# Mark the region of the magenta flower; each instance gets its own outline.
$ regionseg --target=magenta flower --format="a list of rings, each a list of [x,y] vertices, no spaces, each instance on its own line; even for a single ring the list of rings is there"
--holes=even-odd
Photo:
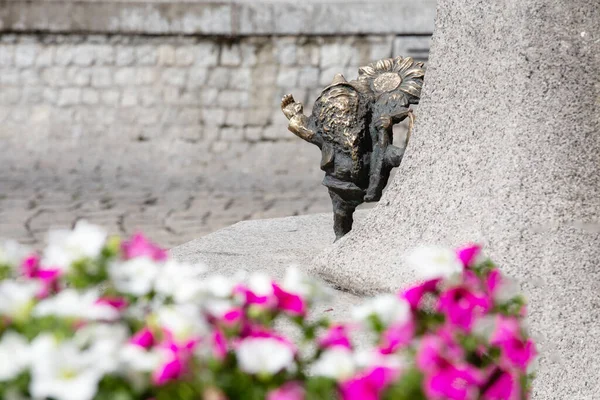
[[[340,385],[340,392],[342,400],[378,400],[383,392],[397,377],[398,373],[390,368],[382,367],[375,367],[369,371],[345,382]]]
[[[466,332],[470,332],[474,321],[479,317],[483,315],[491,309],[492,305],[492,301],[487,295],[473,291],[465,287],[454,287],[442,293],[438,301],[437,310],[445,314],[447,322],[452,325],[460,327]]]
[[[325,334],[325,335],[318,340],[319,347],[323,349],[339,346],[344,348],[351,349],[352,347],[348,334],[347,327],[343,325],[333,325]]]
[[[40,267],[40,259],[38,255],[33,254],[23,260],[21,264],[21,270],[23,275],[28,278],[33,278],[37,277],[37,273]]]
[[[305,392],[303,387],[302,387],[301,383],[294,381],[283,384],[280,388],[270,391],[267,395],[266,400],[304,400],[305,396]]]
[[[128,305],[128,304],[127,300],[123,297],[102,297],[95,302],[98,304],[108,305],[119,311],[121,311],[125,309]]]
[[[484,385],[483,392],[481,396],[481,400],[522,400],[521,391],[519,380],[519,376],[508,371],[500,370],[496,370],[490,377],[488,382]]]
[[[177,379],[183,375],[185,370],[183,361],[179,357],[175,357],[161,366],[153,373],[152,378],[154,384],[159,385],[163,385],[173,380]]]
[[[477,258],[481,252],[481,246],[474,244],[476,245],[470,245],[457,250],[457,256],[462,263],[465,268],[472,267]]]
[[[440,279],[433,279],[414,286],[400,293],[400,297],[405,300],[410,304],[412,309],[417,309],[419,306],[421,301],[425,294],[435,292],[437,288],[437,284],[442,280]]]
[[[437,400],[459,400],[476,399],[479,392],[479,386],[482,382],[482,373],[475,368],[467,364],[456,366],[451,364],[447,364],[441,368],[426,373],[423,383],[423,389],[428,399]]]
[[[139,257],[147,257],[157,261],[163,261],[167,259],[167,252],[146,239],[144,235],[140,234],[136,234],[128,241],[124,241],[121,246],[125,259],[129,259]]]
[[[222,361],[226,357],[227,353],[227,343],[226,338],[224,334],[221,330],[217,329],[212,333],[212,340],[213,356],[217,359]]]
[[[240,284],[234,289],[234,293],[242,295],[243,298],[246,305],[257,305],[265,308],[269,308],[273,306],[277,301],[273,296],[269,295],[259,295],[245,286]]]
[[[307,309],[307,305],[305,300],[299,295],[285,291],[277,283],[273,283],[274,294],[278,302],[277,306],[279,310],[286,312],[292,315],[305,316]]]
[[[235,308],[228,311],[223,315],[222,320],[227,326],[231,326],[235,325],[239,323],[243,320],[244,314],[243,310],[240,308]]]
[[[456,342],[448,328],[440,329],[436,332],[422,337],[416,356],[416,363],[418,368],[425,373],[427,373],[444,368],[450,364],[459,364],[463,362],[464,355],[464,351],[460,345]]]
[[[136,333],[129,341],[130,344],[136,345],[145,349],[152,347],[155,343],[155,336],[149,328],[146,327]]]
[[[496,328],[491,338],[490,343],[501,349],[501,354],[502,362],[521,371],[525,372],[528,366],[537,354],[534,342],[530,339],[524,339],[521,334],[521,330],[517,319],[504,317],[498,317]]]
[[[415,333],[415,324],[413,320],[411,320],[399,324],[395,324],[389,327],[382,335],[380,350],[382,354],[391,354],[408,345],[413,340]]]

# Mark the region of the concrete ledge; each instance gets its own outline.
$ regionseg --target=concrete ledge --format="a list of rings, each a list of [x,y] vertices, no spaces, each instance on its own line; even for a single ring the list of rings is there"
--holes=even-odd
[[[117,33],[167,35],[211,35],[234,36],[263,35],[394,34],[430,34],[433,29],[436,0],[371,0],[367,1],[313,0],[300,2],[288,0],[255,1],[245,0],[194,0],[182,1],[160,0],[0,0],[0,32],[103,33]]]
[[[332,214],[315,214],[303,216],[261,220],[245,221],[171,249],[171,255],[180,261],[195,263],[205,263],[209,269],[207,274],[219,274],[231,276],[241,269],[248,272],[263,271],[276,279],[281,279],[290,265],[295,265],[302,269],[307,270],[314,257],[333,242]],[[360,302],[360,297],[336,290],[332,303],[324,305],[318,312],[327,312],[329,317],[334,320],[347,319],[351,306]],[[355,225],[360,226],[368,210],[355,213]]]

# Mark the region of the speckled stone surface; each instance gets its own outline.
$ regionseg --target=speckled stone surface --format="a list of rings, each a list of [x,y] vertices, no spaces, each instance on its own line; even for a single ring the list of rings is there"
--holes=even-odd
[[[333,218],[331,213],[248,221],[243,221],[203,237],[174,248],[170,250],[171,255],[179,261],[205,264],[207,268],[207,275],[220,274],[230,277],[241,271],[249,273],[261,271],[278,280],[283,278],[288,267],[293,265],[303,270],[307,270],[315,254],[321,251],[334,241],[335,236],[331,227]],[[348,320],[351,306],[360,302],[361,297],[333,289],[333,297],[330,303],[322,304],[315,309],[315,316],[324,313],[333,320]],[[360,227],[366,211],[357,211],[355,215],[355,224]]]
[[[469,241],[481,242],[507,273],[520,281],[529,299],[532,328],[539,337],[541,356],[538,377],[534,385],[534,399],[600,399],[600,180],[600,7],[597,0],[507,0],[499,2],[476,0],[439,0],[436,26],[422,100],[417,117],[417,125],[402,166],[378,206],[368,214],[363,224],[316,258],[314,272],[337,285],[358,293],[390,292],[412,280],[413,275],[401,265],[406,250],[423,243],[456,245]]]

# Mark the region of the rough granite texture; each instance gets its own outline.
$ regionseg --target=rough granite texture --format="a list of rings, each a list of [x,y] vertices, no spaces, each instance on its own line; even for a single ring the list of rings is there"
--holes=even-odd
[[[333,217],[331,213],[302,216],[240,222],[211,234],[171,249],[170,254],[179,261],[193,263],[204,263],[207,267],[207,275],[220,274],[231,277],[240,271],[253,272],[262,271],[277,279],[282,279],[288,266],[295,265],[304,270],[308,268],[314,254],[322,250],[335,239],[331,226]],[[358,296],[336,290],[333,301],[316,309],[317,314],[326,312],[329,317],[335,320],[347,320],[349,308],[361,300]],[[355,215],[356,225],[360,227],[366,211],[358,211]]]
[[[389,292],[410,281],[414,276],[402,266],[401,256],[409,249],[422,243],[456,245],[469,241],[482,242],[506,272],[519,280],[529,299],[533,331],[540,336],[540,365],[534,387],[534,399],[600,399],[600,360],[600,146],[600,13],[597,0],[509,0],[498,2],[475,0],[440,0],[428,70],[415,132],[402,165],[380,204],[368,214],[363,224],[318,257],[314,271],[333,283],[357,293]]]

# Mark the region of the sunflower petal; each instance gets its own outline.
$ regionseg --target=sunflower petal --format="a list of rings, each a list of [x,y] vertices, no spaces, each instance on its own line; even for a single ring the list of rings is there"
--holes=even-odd
[[[370,65],[362,67],[359,68],[359,76],[361,76],[365,75],[372,78],[375,74],[375,68],[374,68],[371,63]]]
[[[411,95],[416,97],[420,97],[420,95],[422,88],[422,84],[416,81],[407,81],[402,83],[399,89],[404,92]]]

